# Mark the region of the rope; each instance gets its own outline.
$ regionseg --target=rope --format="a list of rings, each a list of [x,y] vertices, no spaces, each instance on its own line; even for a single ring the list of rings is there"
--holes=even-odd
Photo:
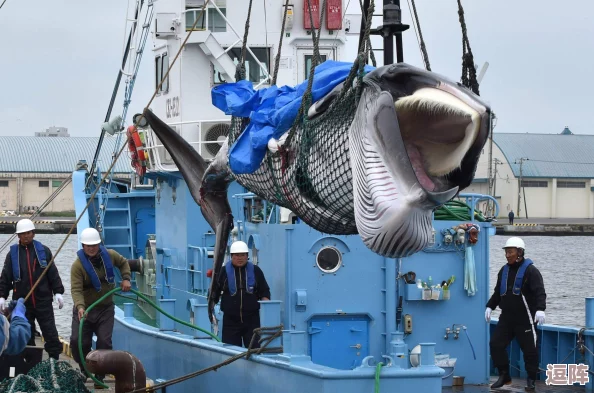
[[[86,309],[85,312],[80,320],[78,342],[78,348],[79,354],[83,368],[86,373],[90,377],[98,384],[107,388],[107,386],[102,382],[98,380],[88,371],[83,353],[82,342],[82,336],[84,320],[90,311],[98,304],[116,292],[120,291],[120,288],[114,288],[108,292]],[[138,296],[164,315],[178,323],[183,325],[200,331],[208,335],[220,343],[220,340],[217,336],[210,332],[201,328],[174,317],[166,312],[141,293],[133,289],[129,290]]]
[[[246,75],[245,74],[245,61],[247,45],[248,33],[249,35],[250,21],[253,0],[250,0],[248,10],[248,14],[246,20],[244,31],[244,35],[243,40],[241,52],[241,58],[236,68],[236,72],[235,77],[236,81],[245,79]]]
[[[462,65],[463,66],[462,73],[462,84],[472,90],[475,94],[479,95],[479,85],[477,80],[476,69],[475,69],[473,56],[467,34],[467,29],[464,16],[464,11],[460,0],[457,0],[459,11],[458,9],[459,19],[462,30],[462,44],[463,48]]]
[[[412,8],[414,15],[416,25],[418,29],[419,38],[420,42],[420,47],[425,65],[426,70],[431,71],[428,54],[426,48],[424,40],[422,35],[421,28],[418,15],[416,9],[415,0],[410,0],[408,1],[412,3]]]
[[[304,92],[299,110],[295,118],[295,120],[285,142],[285,146],[289,146],[295,133],[295,129],[302,120],[305,126],[308,122],[307,113],[311,105],[312,97],[311,90],[312,92],[315,68],[320,60],[319,45],[319,40],[323,23],[323,18],[326,7],[327,0],[323,0],[322,10],[320,14],[320,22],[318,32],[318,34],[315,33],[315,26],[313,20],[313,15],[310,0],[306,0],[308,4],[314,54],[312,58],[306,91]]]
[[[270,353],[282,353],[282,347],[268,348],[268,345],[274,340],[282,335],[283,324],[272,327],[261,327],[253,330],[253,335],[247,350],[228,359],[220,363],[150,387],[144,387],[135,390],[129,393],[146,392],[153,392],[164,388],[190,379],[225,366],[243,358],[249,359],[251,355],[255,354]],[[131,291],[139,296],[159,311],[171,319],[184,325],[201,331],[209,335],[220,342],[217,336],[205,330],[178,319],[168,314],[143,295],[132,289]],[[79,337],[78,341],[79,349],[79,353],[85,370],[89,376],[98,382],[88,371],[82,355],[82,340],[81,336],[84,319],[83,316],[79,328]],[[109,295],[120,290],[119,288],[114,288],[91,306],[85,313],[85,315],[97,304]],[[261,338],[258,341],[261,346],[258,348],[252,348],[257,335]],[[102,386],[106,387],[105,385],[99,382]]]
[[[7,0],[3,0],[2,4],[0,4],[0,9],[3,7]]]
[[[99,184],[91,195],[87,204],[65,237],[57,251],[52,257],[46,268],[39,277],[26,296],[24,301],[27,301],[48,271],[50,266],[54,263],[55,259],[63,247],[67,240],[90,205],[99,191],[101,186],[109,175],[123,151],[127,147],[128,137],[113,160]],[[196,19],[192,28],[181,45],[177,53],[165,75],[160,82],[148,103],[136,122],[139,123],[144,118],[144,114],[148,109],[159,91],[162,85],[176,61],[189,38],[197,23],[201,18],[210,0],[206,0],[201,12]]]
[[[369,49],[369,54],[372,61],[372,65],[375,67],[377,66],[375,57],[371,44],[371,39],[369,34],[363,36],[368,38],[365,41]],[[367,17],[365,14],[364,5],[362,0],[359,0],[360,5],[362,12],[362,18],[363,18],[366,23],[367,21]],[[367,62],[367,56],[364,61]]]
[[[289,0],[286,0],[284,7],[284,13],[282,26],[281,28],[279,44],[275,60],[275,67],[273,73],[273,77],[271,83],[271,85],[275,85],[276,83],[279,66],[280,62],[280,58],[282,46],[282,44],[285,32],[286,19],[287,15]]]

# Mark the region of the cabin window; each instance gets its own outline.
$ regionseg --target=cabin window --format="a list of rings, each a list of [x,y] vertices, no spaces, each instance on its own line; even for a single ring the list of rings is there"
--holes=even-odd
[[[215,8],[207,8],[206,15],[207,13],[207,24],[206,28],[210,31],[214,33],[227,31],[227,24],[221,15],[222,13],[226,18],[226,8],[219,7],[221,13],[218,12]],[[200,18],[195,26],[195,30],[205,30],[204,14],[202,11],[202,7],[197,7],[187,6],[185,15],[186,23],[186,31],[190,31],[194,25],[196,19],[200,14]]]
[[[52,187],[56,188],[61,186],[62,182],[63,181],[57,180],[52,180]]]
[[[313,57],[313,55],[307,54],[309,55],[305,55],[304,76],[304,80],[308,79],[312,63]],[[318,64],[318,65],[326,61],[328,56],[324,55],[320,55],[321,60]]]
[[[246,79],[254,83],[259,83],[265,79],[266,79],[266,73],[270,73],[270,48],[250,48],[255,56],[255,59],[246,48],[246,59],[245,63],[246,75]],[[241,47],[235,47],[228,51],[228,54],[234,62],[235,64],[239,64],[241,57]],[[213,80],[215,84],[226,83],[220,71],[213,64]],[[258,63],[259,61],[265,69],[263,71]]]
[[[49,187],[49,181],[39,181],[38,185],[39,185],[40,189],[41,188]]]
[[[587,187],[585,182],[567,181],[559,181],[558,179],[557,184],[557,188],[583,188]]]
[[[159,85],[164,76],[166,75],[169,68],[169,60],[168,53],[163,53],[155,58],[155,88],[158,88]],[[160,89],[159,88],[159,93],[167,93],[169,89],[169,74],[163,82]]]
[[[9,181],[5,180],[1,180],[0,183],[0,187],[9,187]]]
[[[342,261],[342,256],[341,252],[337,249],[333,247],[323,247],[318,253],[316,257],[316,263],[319,269],[325,273],[332,273],[337,271],[341,267]]]

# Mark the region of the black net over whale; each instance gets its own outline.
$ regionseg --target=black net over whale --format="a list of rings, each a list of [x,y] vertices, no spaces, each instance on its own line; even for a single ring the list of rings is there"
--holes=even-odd
[[[349,148],[349,134],[351,125],[354,119],[358,100],[357,90],[352,84],[358,67],[354,66],[344,85],[343,91],[332,103],[328,109],[312,119],[308,119],[306,115],[298,115],[283,146],[276,153],[268,150],[258,169],[252,174],[233,174],[237,182],[258,196],[280,206],[289,209],[310,226],[324,233],[339,234],[357,234],[353,209],[353,187]],[[241,118],[233,117],[229,137],[229,146],[234,143],[249,123],[249,118]],[[309,96],[303,95],[303,113],[307,113]]]

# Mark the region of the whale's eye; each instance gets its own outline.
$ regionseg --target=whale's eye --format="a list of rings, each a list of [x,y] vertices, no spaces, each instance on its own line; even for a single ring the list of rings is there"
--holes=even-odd
[[[341,267],[342,261],[342,256],[341,252],[337,249],[333,247],[323,247],[318,253],[316,257],[316,263],[320,270],[321,270],[325,273],[332,273],[337,271]]]

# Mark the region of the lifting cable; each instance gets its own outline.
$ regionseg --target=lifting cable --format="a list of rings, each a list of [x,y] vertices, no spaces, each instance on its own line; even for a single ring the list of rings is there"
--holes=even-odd
[[[89,198],[89,201],[69,231],[49,263],[25,297],[25,301],[27,301],[41,281],[55,260],[55,259],[63,247],[66,241],[72,233],[88,208],[93,201],[101,186],[109,175],[123,151],[127,146],[127,140],[122,146],[104,175],[94,191]],[[150,105],[156,96],[163,83],[168,76],[170,71],[184,48],[191,34],[199,20],[201,19],[210,0],[206,0],[190,31],[181,45],[169,68],[163,77],[141,115],[136,122],[139,123],[144,117],[145,112],[149,110]]]

